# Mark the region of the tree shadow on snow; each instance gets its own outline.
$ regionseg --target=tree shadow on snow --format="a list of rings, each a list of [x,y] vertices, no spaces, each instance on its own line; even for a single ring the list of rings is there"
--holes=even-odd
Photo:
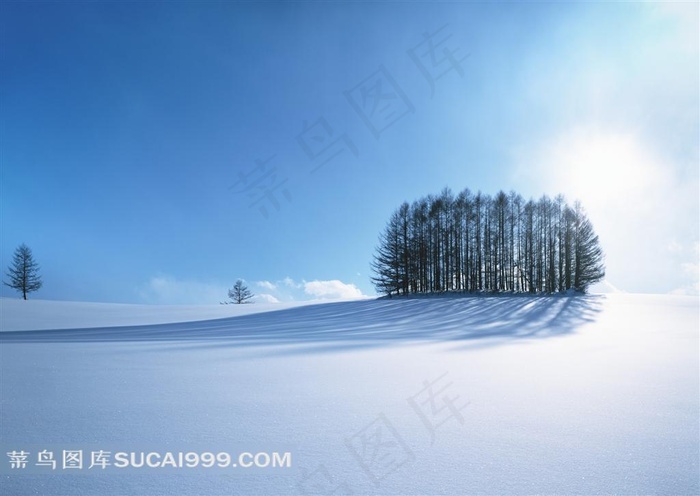
[[[0,334],[0,343],[87,343],[110,342],[165,342],[196,347],[294,345],[278,351],[285,353],[344,351],[382,346],[431,342],[456,342],[466,344],[496,344],[521,339],[538,339],[569,334],[585,323],[594,321],[601,309],[604,296],[597,295],[581,296],[466,296],[399,298],[330,303],[214,320],[168,324],[102,328],[4,332]]]

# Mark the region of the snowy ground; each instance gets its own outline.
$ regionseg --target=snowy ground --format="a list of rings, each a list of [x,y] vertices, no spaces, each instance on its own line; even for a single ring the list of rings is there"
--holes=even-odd
[[[0,298],[0,331],[74,329],[78,328],[123,326],[186,322],[223,318],[292,308],[310,304],[319,303],[314,301],[300,301],[273,303],[257,302],[253,304],[205,305],[180,306],[176,305],[154,305],[72,302],[29,299],[25,301],[18,298]]]
[[[0,458],[0,494],[169,494],[664,494],[699,495],[699,413],[698,298],[616,294],[607,296],[563,297],[432,298],[331,303],[207,321],[132,327],[22,331],[10,331],[5,324],[33,318],[16,313],[28,308],[2,304],[0,456],[10,451],[28,450],[33,464],[37,451],[78,449],[116,451],[291,451],[293,462],[291,469],[200,469],[62,470],[31,475],[28,469],[11,469],[7,458]]]

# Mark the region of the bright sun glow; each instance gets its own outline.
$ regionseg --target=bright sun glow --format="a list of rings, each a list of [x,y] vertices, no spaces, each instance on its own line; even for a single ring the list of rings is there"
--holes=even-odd
[[[577,131],[558,141],[556,145],[550,150],[546,173],[552,178],[554,188],[572,198],[580,199],[587,208],[600,211],[612,208],[625,210],[642,208],[655,195],[654,191],[666,180],[662,170],[631,134],[605,134],[587,131]]]

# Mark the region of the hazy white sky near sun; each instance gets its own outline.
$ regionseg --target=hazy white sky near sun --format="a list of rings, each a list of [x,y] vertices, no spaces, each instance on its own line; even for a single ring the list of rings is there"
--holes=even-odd
[[[527,198],[561,194],[584,203],[606,254],[607,280],[604,288],[647,293],[698,293],[700,165],[698,3],[617,3],[252,2],[26,2],[4,3],[0,20],[0,105],[0,263],[7,267],[17,244],[28,243],[42,267],[44,285],[36,298],[132,303],[219,304],[237,278],[244,279],[262,302],[371,296],[370,265],[377,238],[393,210],[402,203],[450,187],[455,193],[465,188],[489,194],[513,190]],[[265,214],[233,186],[265,159],[279,181],[284,180],[287,196],[277,189],[277,205],[267,200]],[[372,106],[353,99],[377,73],[392,101],[404,105],[381,131],[371,128]],[[326,155],[309,153],[304,128],[323,119],[331,139],[353,144],[319,168]],[[458,55],[460,71],[439,57],[442,49]],[[437,45],[438,63],[432,65],[426,39]],[[1,287],[0,296],[17,297],[9,287]]]
[[[570,107],[577,120],[564,123],[541,140],[520,147],[515,154],[516,177],[549,191],[556,191],[581,200],[594,223],[606,254],[607,279],[613,286],[624,290],[653,292],[655,285],[675,293],[698,294],[699,163],[698,158],[698,4],[649,4],[644,12],[642,26],[619,43],[610,43],[607,38],[587,33],[577,52],[559,66],[547,68],[533,66],[533,98],[540,99],[543,107]],[[542,91],[542,80],[551,80],[552,91]],[[561,30],[576,37],[577,29],[562,26]],[[575,84],[557,88],[562,81]]]

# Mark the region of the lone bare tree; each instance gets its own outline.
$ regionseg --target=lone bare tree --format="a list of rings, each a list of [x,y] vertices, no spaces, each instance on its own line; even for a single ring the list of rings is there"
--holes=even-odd
[[[232,302],[238,304],[248,303],[248,302],[254,295],[248,288],[248,287],[244,285],[243,281],[238,279],[232,289],[228,290],[228,295]]]
[[[5,274],[10,278],[10,282],[2,282],[7,286],[12,288],[22,293],[23,299],[27,301],[27,294],[35,291],[41,288],[42,284],[42,280],[38,273],[39,266],[34,259],[30,248],[23,243],[15,250],[12,263]]]

